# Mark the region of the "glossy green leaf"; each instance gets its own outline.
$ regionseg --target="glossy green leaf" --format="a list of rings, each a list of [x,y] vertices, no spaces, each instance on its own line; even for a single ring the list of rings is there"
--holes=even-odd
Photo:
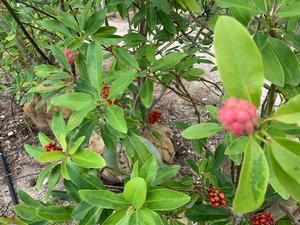
[[[43,133],[41,132],[39,132],[38,135],[39,140],[41,145],[44,146],[52,141],[50,138]]]
[[[42,202],[32,198],[31,196],[24,191],[20,189],[18,189],[17,192],[19,199],[24,203],[29,206],[36,207],[43,206],[43,203]]]
[[[127,89],[127,88],[133,80],[137,74],[135,70],[124,70],[116,72],[115,72],[117,79],[113,81],[110,87],[109,98],[109,99],[113,99],[124,93],[123,92]]]
[[[106,108],[105,118],[107,123],[111,126],[118,131],[122,133],[127,133],[127,124],[125,118],[124,112],[122,108],[116,105],[111,105]]]
[[[86,109],[78,111],[74,111],[70,116],[67,123],[67,130],[70,131],[74,130],[77,127],[82,123],[84,119],[90,111],[92,111],[95,107],[96,106],[91,106],[91,108]]]
[[[241,136],[243,137],[240,137],[236,139],[228,146],[227,147],[225,151],[225,155],[237,155],[243,153],[245,150],[246,145],[249,140],[249,138],[247,137]]]
[[[274,84],[278,86],[283,87],[284,86],[285,78],[285,74],[279,59],[274,51],[272,47],[268,42],[265,47],[261,50],[261,52],[263,59],[265,70],[265,78]]]
[[[176,175],[179,171],[181,167],[178,165],[169,165],[171,166],[166,166],[162,167],[157,170],[157,174],[155,179],[153,183],[153,184],[158,185],[164,182],[169,180],[171,178],[176,176]]]
[[[130,224],[126,223],[126,219],[127,221],[129,220],[128,215],[130,218],[131,212],[129,212],[127,208],[125,209],[119,210],[115,212],[108,217],[103,224],[104,225],[128,225]],[[125,223],[124,221],[125,218]]]
[[[288,175],[280,166],[274,158],[272,154],[269,154],[271,161],[272,168],[275,174],[277,179],[282,186],[288,194],[289,194],[299,202],[300,200],[300,190],[299,186],[300,186],[299,182]]]
[[[116,48],[116,53],[118,58],[129,66],[137,70],[139,70],[139,66],[136,60],[133,56],[132,54],[131,54],[127,51],[121,48]]]
[[[83,136],[81,137],[76,140],[68,151],[68,153],[72,155],[76,153],[78,149],[84,141],[85,140],[85,136]]]
[[[78,29],[78,25],[74,17],[74,16],[67,12],[63,11],[59,11],[57,16],[56,17],[57,19],[67,27],[68,27],[76,31]]]
[[[57,61],[69,71],[71,70],[70,64],[68,62],[67,58],[64,53],[58,46],[54,45],[52,45],[51,48],[52,53]]]
[[[30,145],[26,144],[25,143],[24,147],[27,153],[32,157],[36,159],[40,157],[43,153],[45,153],[46,150],[40,147]]]
[[[171,34],[176,34],[177,30],[176,32],[176,27],[173,22],[171,18],[168,14],[161,10],[159,10],[158,12],[157,10],[157,15],[158,19],[161,23],[166,31]]]
[[[71,219],[71,215],[73,208],[69,206],[63,207],[65,206],[45,206],[43,207],[39,207],[37,210],[37,215],[45,219],[55,221],[65,221]]]
[[[280,8],[276,14],[276,16],[281,17],[287,17],[300,16],[300,6],[299,1],[297,1],[289,3],[289,1],[285,1],[287,2],[281,7]]]
[[[148,185],[150,185],[152,184],[156,177],[157,171],[157,165],[155,157],[150,157],[142,166],[139,172],[138,171],[138,176],[144,178]]]
[[[41,156],[37,158],[37,161],[44,163],[48,162],[52,162],[62,160],[64,157],[65,156],[63,152],[59,151],[51,151],[49,152],[44,152],[44,153],[40,155]]]
[[[96,208],[98,207],[93,207],[80,222],[78,225],[96,225],[98,223],[102,210],[103,209]]]
[[[78,165],[84,168],[101,168],[105,166],[106,164],[104,159],[98,154],[88,149],[84,148],[72,155],[72,161]]]
[[[40,173],[37,179],[35,188],[36,188],[37,191],[40,191],[42,187],[43,183],[48,175],[49,175],[54,166],[56,165],[50,164],[49,165],[43,168]]]
[[[247,213],[255,210],[262,205],[268,184],[269,174],[268,162],[267,161],[263,151],[260,146],[256,141],[252,139],[247,143],[245,151],[244,160],[242,167],[238,185],[236,193],[233,202],[233,209],[235,213],[240,214]]]
[[[232,96],[248,100],[258,107],[260,100],[261,89],[264,81],[264,71],[263,62],[260,53],[246,28],[234,19],[227,16],[220,16],[215,27],[215,43],[217,64],[225,89],[231,97]]]
[[[61,135],[63,135],[63,137],[66,137],[67,135],[67,128],[61,110],[57,110],[59,111],[56,111],[52,119],[52,124],[51,128],[53,133],[57,140],[59,140],[61,139]]]
[[[136,220],[138,221],[140,225],[164,225],[164,224],[159,214],[150,209],[144,207],[135,212],[136,216]]]
[[[300,95],[297,95],[291,99],[286,103],[280,106],[277,111],[273,114],[272,118],[278,121],[289,124],[298,124],[299,127],[300,123]]]
[[[88,203],[92,205],[100,208],[117,209],[121,209],[125,208],[129,206],[129,204],[122,196],[106,190],[80,190],[79,194],[82,199]]]
[[[89,44],[87,52],[86,65],[87,63],[87,71],[88,77],[92,86],[97,90],[98,94],[101,95],[102,85],[102,67],[103,55],[102,46],[97,42],[94,41]]]
[[[145,205],[148,208],[157,211],[164,211],[176,209],[186,204],[190,201],[190,196],[187,195],[183,193],[177,191],[166,189],[155,189],[151,191],[150,191],[148,195],[146,200]]]
[[[41,25],[47,29],[47,30],[57,32],[60,34],[62,34],[66,36],[70,36],[72,35],[68,29],[61,23],[57,21],[49,19],[48,19],[41,21]]]
[[[15,206],[14,210],[18,216],[26,220],[33,221],[38,221],[42,219],[36,214],[36,212],[35,207],[30,206],[23,204],[19,204]]]
[[[195,0],[182,0],[183,4],[192,12],[198,13],[201,12],[202,8],[200,4]]]
[[[241,8],[252,11],[256,11],[256,7],[247,0],[218,0],[216,1],[219,6],[227,8],[228,6],[228,8],[232,7],[236,7]]]
[[[186,211],[185,215],[188,219],[196,222],[207,221],[218,220],[228,218],[230,215],[230,213],[222,207],[215,207],[198,203]]]
[[[152,67],[152,70],[156,71],[157,70],[167,71],[173,67],[181,62],[181,60],[187,56],[186,53],[180,52],[172,52],[164,56],[155,62]]]
[[[146,199],[147,191],[147,185],[144,179],[139,177],[136,177],[132,179],[125,184],[123,195],[125,200],[126,200],[131,203],[134,207],[136,209],[138,209],[142,207]]]
[[[200,123],[202,124],[197,124],[193,125],[186,129],[182,132],[182,136],[187,139],[199,139],[211,136],[215,134],[221,130],[222,128],[220,124],[214,123]]]
[[[153,82],[150,80],[146,80],[143,84],[140,90],[140,97],[143,104],[146,108],[148,108],[152,105],[153,97]]]
[[[278,39],[269,37],[268,41],[272,47],[278,58],[281,63],[283,69],[285,74],[285,82],[289,84],[295,86],[300,83],[300,73],[299,64],[296,56],[292,50],[282,41]]]
[[[91,95],[79,92],[71,92],[73,93],[69,93],[61,95],[52,99],[51,102],[54,105],[56,105],[68,108],[72,110],[77,111],[83,110],[89,108],[91,108],[90,109],[98,105],[97,104],[96,101]]]
[[[291,177],[297,180],[299,175],[300,169],[300,153],[299,149],[300,147],[300,143],[288,139],[280,138],[274,138],[272,142],[271,143],[272,155],[273,157],[284,171]],[[300,181],[299,184],[300,186]]]
[[[96,175],[88,173],[82,168],[78,166],[77,165],[77,164],[71,162],[71,160],[69,160],[66,165],[67,171],[68,174],[71,179],[72,183],[73,183],[80,189],[85,189],[96,190],[103,189],[104,187],[101,181]]]
[[[94,13],[87,21],[84,27],[84,28],[86,35],[91,35],[93,34],[103,25],[105,18],[107,10],[105,8],[104,10],[100,10]]]
[[[79,220],[83,219],[87,214],[93,207],[94,206],[89,205],[87,202],[83,201],[82,201],[78,203],[72,212],[71,217],[73,218],[71,219]]]

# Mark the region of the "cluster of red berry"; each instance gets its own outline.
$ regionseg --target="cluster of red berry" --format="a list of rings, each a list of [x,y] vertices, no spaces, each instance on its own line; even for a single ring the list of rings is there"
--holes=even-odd
[[[113,101],[109,99],[108,99],[110,88],[110,86],[106,85],[104,85],[102,89],[102,98],[106,100],[108,103],[108,104],[112,105],[113,103]]]
[[[47,150],[45,151],[61,151],[63,150],[59,145],[57,142],[53,141],[51,142],[50,142],[43,147],[45,149]]]
[[[71,64],[74,60],[76,56],[78,53],[79,52],[75,51],[69,50],[68,48],[66,49],[65,49],[64,53],[67,58],[69,64]]]
[[[156,122],[160,120],[161,116],[161,112],[157,110],[154,110],[150,112],[147,114],[147,119],[150,124],[154,124]]]
[[[215,207],[224,206],[225,208],[227,204],[226,201],[224,192],[222,192],[218,189],[211,187],[207,190],[207,191],[209,198],[210,196],[210,201],[212,206]]]
[[[261,212],[263,213],[257,213],[253,215],[250,216],[250,219],[253,225],[273,225],[275,224],[273,218],[272,214],[271,212],[267,214],[266,212]]]

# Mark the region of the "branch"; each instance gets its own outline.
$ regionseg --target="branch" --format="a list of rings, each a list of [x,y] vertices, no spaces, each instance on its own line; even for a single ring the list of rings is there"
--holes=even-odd
[[[295,218],[290,209],[287,208],[284,204],[280,203],[279,204],[279,208],[285,212],[288,217],[292,220],[294,225],[300,225],[300,222]]]
[[[9,4],[6,0],[1,0],[1,1],[7,10],[11,15],[14,19],[22,31],[28,39],[32,45],[36,50],[42,57],[44,60],[45,61],[49,63],[49,64],[53,64],[53,63],[45,54],[35,42],[29,34],[16,14]]]
[[[16,14],[9,4],[6,0],[0,0],[11,15],[13,17],[17,24],[20,28],[24,34],[28,39],[36,50],[42,57],[44,60],[45,61],[49,63],[49,64],[53,64],[53,63],[45,54],[39,47],[29,34]]]

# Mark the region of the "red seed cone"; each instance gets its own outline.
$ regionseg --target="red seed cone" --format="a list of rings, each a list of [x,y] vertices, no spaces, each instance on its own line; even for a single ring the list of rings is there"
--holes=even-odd
[[[153,124],[160,120],[161,116],[161,112],[157,110],[154,110],[150,112],[147,114],[147,119],[150,124]]]
[[[113,101],[109,99],[108,99],[110,88],[110,86],[108,85],[104,85],[102,89],[102,98],[106,100],[108,103],[108,104],[112,105],[113,103]]]
[[[209,187],[211,188],[208,188],[207,193],[209,197],[210,203],[211,201],[211,206],[216,207],[217,207],[221,206],[226,207],[227,203],[226,200],[225,193],[220,191],[219,189],[213,187]]]
[[[234,97],[230,97],[230,98],[226,100],[224,105],[220,110],[218,114],[218,118],[222,123],[224,129],[227,129],[231,131],[234,136],[251,135],[255,132],[255,127],[258,123],[258,117],[256,111],[256,107],[249,102],[243,99],[238,99]]]
[[[53,141],[51,142],[50,142],[43,147],[45,149],[47,150],[45,151],[61,151],[63,150],[59,145],[57,142]]]
[[[250,219],[253,225],[275,225],[272,214],[271,212],[267,214],[266,212],[263,212],[259,213],[255,213],[250,215]]]
[[[77,51],[73,51],[68,49],[67,47],[64,52],[64,53],[67,58],[69,64],[71,64],[74,60],[76,56],[78,53]]]

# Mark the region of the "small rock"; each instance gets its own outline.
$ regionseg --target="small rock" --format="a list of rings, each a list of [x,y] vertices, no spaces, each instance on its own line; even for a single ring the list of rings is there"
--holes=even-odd
[[[0,119],[4,119],[5,117],[5,115],[0,115]]]
[[[12,132],[11,130],[8,134],[9,137],[13,136],[14,134],[13,130]]]

